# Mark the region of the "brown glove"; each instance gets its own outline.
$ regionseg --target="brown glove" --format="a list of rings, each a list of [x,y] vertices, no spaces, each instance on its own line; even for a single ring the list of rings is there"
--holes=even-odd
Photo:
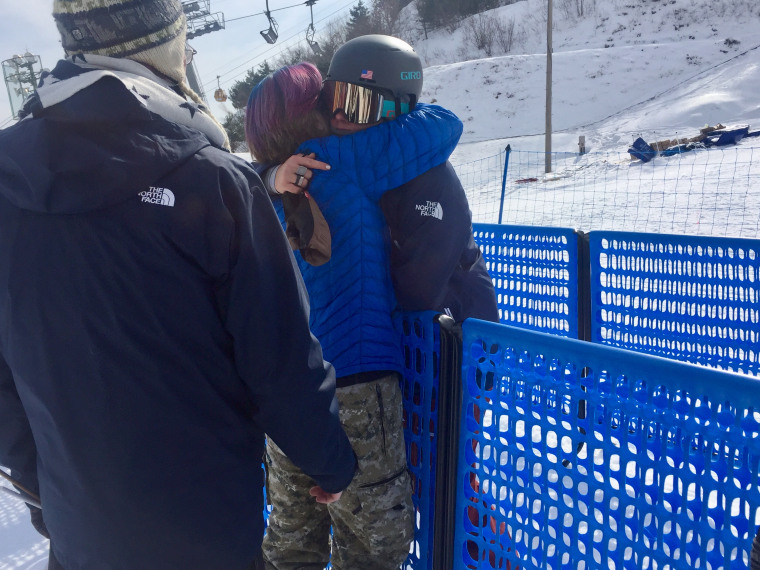
[[[318,266],[328,262],[331,256],[331,238],[330,229],[316,202],[313,198],[308,198],[303,194],[286,193],[282,195],[286,226],[286,235],[293,250],[298,250],[305,261],[311,265]]]

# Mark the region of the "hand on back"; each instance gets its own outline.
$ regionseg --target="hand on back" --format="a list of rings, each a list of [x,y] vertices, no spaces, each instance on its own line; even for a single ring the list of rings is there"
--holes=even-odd
[[[293,155],[280,165],[275,175],[274,187],[277,192],[282,194],[286,192],[293,193],[298,193],[303,192],[307,194],[306,190],[313,176],[313,170],[329,170],[331,165],[315,159],[315,153],[307,154],[299,154]]]

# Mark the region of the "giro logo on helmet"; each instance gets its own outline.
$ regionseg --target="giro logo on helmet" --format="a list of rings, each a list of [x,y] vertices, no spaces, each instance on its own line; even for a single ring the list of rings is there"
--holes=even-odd
[[[421,79],[421,72],[417,71],[407,71],[405,72],[401,72],[400,76],[402,81],[403,80],[412,80],[417,79],[417,80]]]

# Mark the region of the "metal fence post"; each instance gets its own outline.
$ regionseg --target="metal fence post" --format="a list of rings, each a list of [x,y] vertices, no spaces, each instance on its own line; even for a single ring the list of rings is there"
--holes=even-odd
[[[457,494],[457,471],[451,472],[451,459],[459,457],[460,412],[462,397],[462,334],[461,325],[456,324],[454,320],[446,315],[436,316],[440,329],[440,360],[439,373],[437,454],[435,490],[435,518],[433,538],[433,552],[431,569],[449,569],[454,567],[455,554],[453,539],[458,522],[455,513]]]
[[[591,288],[590,245],[588,233],[576,229],[578,251],[578,340],[592,341],[591,328]]]
[[[502,189],[500,203],[499,213],[498,224],[502,224],[502,218],[504,206],[504,202],[506,185],[506,180],[510,155],[511,151],[511,145],[508,144],[505,150],[505,164],[503,174],[502,185]]]

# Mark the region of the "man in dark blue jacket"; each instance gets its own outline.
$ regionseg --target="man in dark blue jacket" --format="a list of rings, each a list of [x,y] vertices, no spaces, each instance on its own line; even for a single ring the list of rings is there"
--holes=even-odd
[[[500,322],[494,286],[479,247],[474,240],[469,204],[461,183],[451,164],[447,162],[431,169],[407,183],[384,194],[380,202],[389,229],[391,274],[398,303],[406,311],[433,310],[447,314],[459,322],[469,317]]]
[[[146,0],[139,2],[55,0],[54,13],[68,57],[44,77],[36,95],[26,103],[23,120],[0,132],[0,460],[22,487],[41,498],[43,524],[37,511],[38,528],[51,537],[51,566],[72,569],[241,569],[262,567],[260,548],[264,528],[261,467],[265,431],[317,485],[312,491],[318,502],[334,502],[354,476],[355,456],[338,420],[333,371],[308,327],[308,300],[287,242],[261,181],[251,167],[225,150],[226,135],[185,83],[185,21],[180,0]]]

